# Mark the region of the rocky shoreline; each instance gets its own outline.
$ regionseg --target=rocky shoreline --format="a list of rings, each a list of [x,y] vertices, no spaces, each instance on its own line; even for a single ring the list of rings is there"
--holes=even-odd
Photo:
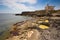
[[[11,28],[9,31],[10,31],[10,36],[6,38],[6,40],[60,40],[60,25],[57,23],[56,22],[60,22],[60,21],[56,21],[55,23],[54,20],[49,20],[49,22],[48,21],[44,21],[44,20],[42,21],[42,19],[41,18],[34,18],[30,20],[22,21],[22,22],[15,23]],[[44,25],[44,27],[43,28],[40,25]],[[40,23],[43,22],[42,24]],[[44,21],[44,22],[43,21]],[[44,23],[45,23],[45,24]],[[43,29],[44,28],[44,29]]]

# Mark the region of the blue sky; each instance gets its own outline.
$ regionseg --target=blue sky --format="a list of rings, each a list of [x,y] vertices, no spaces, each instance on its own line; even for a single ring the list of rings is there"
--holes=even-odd
[[[21,13],[23,11],[32,11],[39,10],[43,10],[47,3],[50,5],[56,6],[55,7],[55,9],[60,9],[60,0],[0,0],[0,13]]]

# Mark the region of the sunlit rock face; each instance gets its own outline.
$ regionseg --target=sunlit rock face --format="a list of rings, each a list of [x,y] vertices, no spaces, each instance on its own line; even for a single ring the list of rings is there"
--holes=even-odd
[[[32,30],[32,32],[31,30],[29,34],[28,32],[28,40],[38,40],[39,38],[39,34],[38,30]]]
[[[60,24],[59,23],[60,21],[57,21],[57,19],[54,23],[53,19],[51,22],[48,20],[42,20],[42,23],[40,19],[37,20],[35,19],[31,20],[29,20],[28,22],[28,20],[23,22],[21,26],[20,23],[15,24],[10,31],[10,35],[9,38],[5,39],[8,40],[60,40]],[[48,23],[50,22],[50,26],[48,26],[49,24]],[[47,22],[47,25],[46,24]]]

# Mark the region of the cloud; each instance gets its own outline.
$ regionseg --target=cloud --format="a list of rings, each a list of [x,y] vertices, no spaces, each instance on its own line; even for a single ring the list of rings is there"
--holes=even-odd
[[[26,4],[21,4],[23,3],[27,3],[32,5],[37,3],[37,0],[3,0],[3,5],[4,5],[18,12],[27,11],[34,11],[35,9],[35,7],[33,6],[26,6]],[[18,2],[20,3],[17,3]]]
[[[25,3],[26,2],[30,4],[34,4],[37,3],[37,0],[21,0],[18,2],[24,2]]]

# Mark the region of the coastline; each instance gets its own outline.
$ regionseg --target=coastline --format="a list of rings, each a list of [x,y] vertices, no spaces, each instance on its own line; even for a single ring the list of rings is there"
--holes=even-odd
[[[57,36],[60,35],[59,33],[60,30],[58,30],[59,29],[59,26],[57,28],[54,25],[53,20],[51,24],[48,22],[49,24],[47,24],[48,25],[50,24],[50,26],[48,26],[48,28],[43,29],[41,27],[39,28],[39,25],[42,25],[40,24],[41,23],[41,18],[38,17],[38,18],[34,18],[30,20],[26,20],[26,21],[18,22],[18,23],[13,24],[13,26],[11,27],[11,29],[9,30],[10,31],[10,36],[6,38],[6,40],[39,40],[39,38],[40,38],[40,40],[45,40],[45,39],[48,39],[48,40],[59,40],[60,38],[59,37],[56,37]],[[54,38],[54,36],[50,36],[50,35],[55,35],[55,38]],[[46,25],[46,24],[43,24],[43,25]],[[44,39],[43,37],[45,37]],[[53,38],[51,39],[51,37]],[[32,36],[32,35],[34,35]],[[52,24],[53,24],[53,25]],[[54,27],[53,26],[54,26]],[[38,34],[38,35],[37,35]],[[47,35],[48,34],[48,35]],[[40,36],[40,37],[39,36]],[[56,39],[55,38],[56,38]]]

